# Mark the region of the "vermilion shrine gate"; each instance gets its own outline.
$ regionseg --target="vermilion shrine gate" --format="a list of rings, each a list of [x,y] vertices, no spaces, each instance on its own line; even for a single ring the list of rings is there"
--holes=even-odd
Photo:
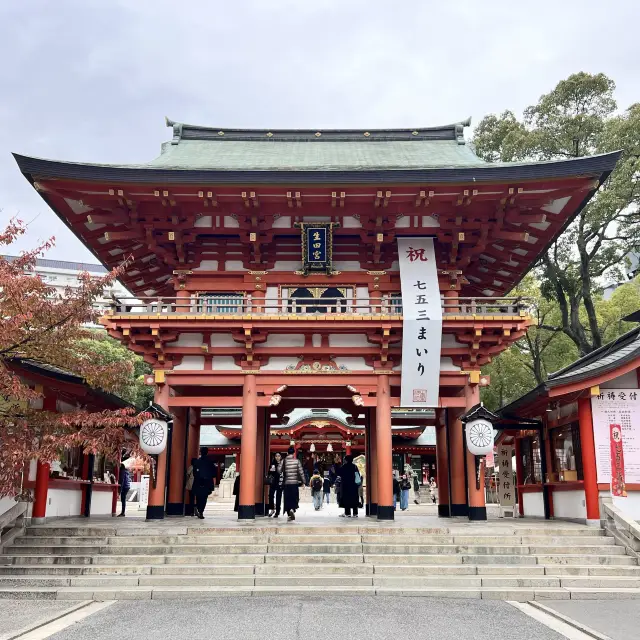
[[[202,408],[241,408],[240,519],[251,519],[263,512],[263,486],[271,426],[295,408],[341,408],[364,428],[368,467],[368,515],[393,520],[392,471],[392,408],[399,407],[402,370],[403,309],[397,246],[397,238],[433,237],[443,312],[439,388],[430,423],[436,426],[440,515],[486,519],[483,482],[477,490],[474,462],[465,447],[460,416],[479,402],[480,368],[525,333],[531,321],[521,300],[504,297],[596,191],[614,167],[619,154],[549,162],[487,164],[475,156],[462,137],[466,123],[417,130],[228,130],[168,122],[174,134],[158,158],[144,165],[128,166],[63,162],[16,156],[20,169],[54,211],[103,264],[112,268],[128,257],[131,261],[122,280],[138,299],[120,300],[103,322],[109,333],[140,355],[155,369],[156,401],[175,416],[169,486],[165,487],[166,452],[159,455],[158,482],[149,494],[148,519],[183,513],[185,461],[197,453]],[[327,231],[317,246],[306,246],[305,226]]]

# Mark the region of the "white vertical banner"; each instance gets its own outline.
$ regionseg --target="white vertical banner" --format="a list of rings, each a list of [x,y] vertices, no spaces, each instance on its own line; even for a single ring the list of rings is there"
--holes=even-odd
[[[150,475],[142,475],[140,483],[138,509],[143,510],[147,508],[150,486]]]
[[[423,237],[419,238],[398,238],[398,246],[403,312],[403,331],[401,385],[401,407],[437,407],[439,396],[440,359],[442,332],[442,310],[435,255],[433,238]]]

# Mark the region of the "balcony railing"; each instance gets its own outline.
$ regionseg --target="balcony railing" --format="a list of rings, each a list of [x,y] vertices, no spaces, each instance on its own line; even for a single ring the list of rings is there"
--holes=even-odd
[[[258,316],[281,315],[356,315],[364,318],[374,316],[402,316],[402,300],[396,297],[365,300],[353,300],[341,298],[265,298],[246,296],[219,296],[215,295],[173,298],[123,298],[115,299],[111,307],[111,314],[124,315],[134,317],[138,315],[156,315],[169,316],[186,315],[197,317],[215,315],[228,317],[251,315]],[[443,316],[523,316],[527,314],[529,307],[527,299],[510,297],[461,297],[441,299]]]

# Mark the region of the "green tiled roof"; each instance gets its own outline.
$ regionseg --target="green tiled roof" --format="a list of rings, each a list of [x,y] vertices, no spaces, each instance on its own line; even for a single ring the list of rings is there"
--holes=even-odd
[[[359,130],[230,130],[195,126],[166,121],[174,130],[173,140],[164,144],[161,155],[146,165],[151,168],[259,171],[349,171],[474,166],[485,165],[464,142],[463,128],[469,125],[469,121],[429,129]]]

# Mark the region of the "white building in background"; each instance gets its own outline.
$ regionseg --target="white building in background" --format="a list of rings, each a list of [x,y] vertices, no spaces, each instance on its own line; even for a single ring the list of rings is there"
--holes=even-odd
[[[85,272],[98,277],[106,275],[107,271],[102,265],[49,259],[37,259],[34,273],[39,276],[48,285],[55,288],[56,293],[63,296],[67,287],[74,289],[80,287],[79,274]],[[109,308],[112,301],[112,296],[119,298],[132,296],[120,282],[116,281],[110,287],[106,288],[102,297],[95,301],[94,308],[98,311],[103,312]],[[3,256],[9,260],[15,259],[15,256]]]

